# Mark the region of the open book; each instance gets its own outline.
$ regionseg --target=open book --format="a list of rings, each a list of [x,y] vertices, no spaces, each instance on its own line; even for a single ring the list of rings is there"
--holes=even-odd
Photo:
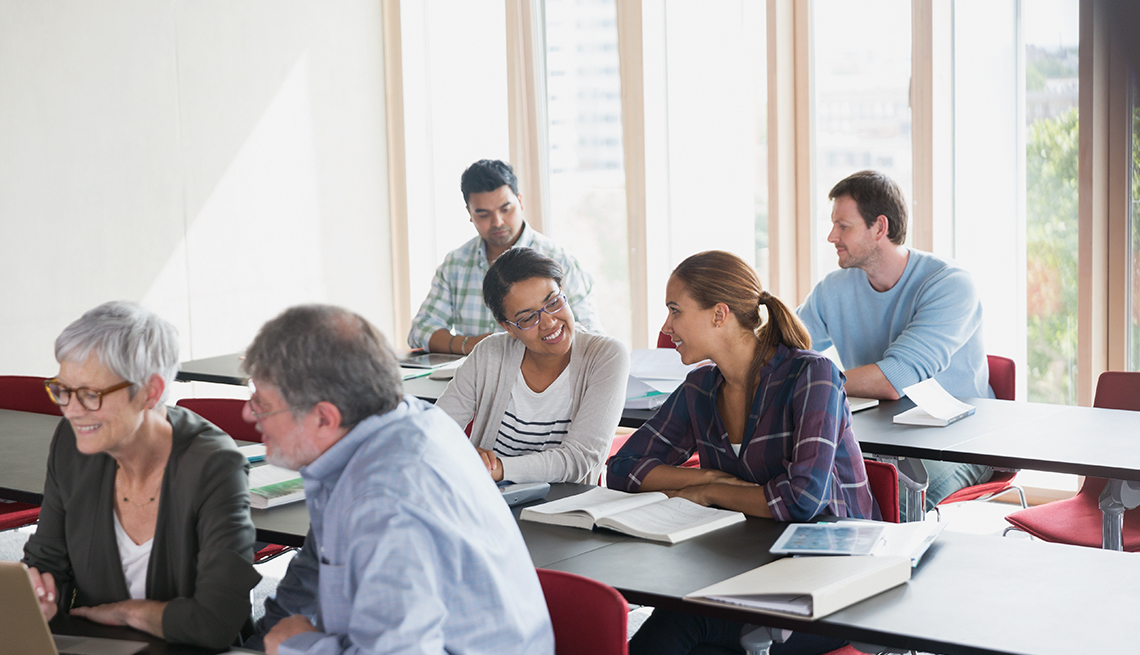
[[[841,521],[818,523],[789,525],[771,548],[770,553],[784,555],[850,555],[899,556],[908,558],[914,567],[945,526],[945,523],[922,521],[898,524],[872,521]]]
[[[903,389],[905,395],[915,402],[916,407],[894,416],[892,421],[896,424],[943,427],[975,413],[975,407],[952,397],[933,377]]]
[[[303,480],[298,472],[268,464],[262,466],[253,467],[249,472],[250,495],[251,507],[259,509],[264,509],[305,499]]]
[[[645,539],[675,543],[746,520],[743,513],[701,506],[681,498],[670,498],[659,492],[631,494],[597,486],[584,493],[523,509],[520,519],[538,522],[590,529],[595,526],[607,528]]]
[[[737,605],[765,613],[802,618],[817,619],[906,582],[910,578],[911,568],[906,557],[838,556],[784,558],[697,591],[685,597],[686,600],[712,605],[725,604]]]

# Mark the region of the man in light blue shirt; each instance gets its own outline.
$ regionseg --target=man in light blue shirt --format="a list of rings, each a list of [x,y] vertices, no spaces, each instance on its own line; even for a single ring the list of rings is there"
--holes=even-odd
[[[467,355],[481,339],[503,329],[483,302],[482,283],[490,265],[505,251],[514,247],[527,247],[558,262],[563,272],[562,287],[574,314],[576,324],[591,332],[601,332],[601,326],[590,296],[594,282],[573,256],[527,224],[516,177],[510,165],[499,160],[479,160],[466,169],[461,177],[461,189],[470,220],[478,232],[477,236],[448,254],[434,275],[430,291],[413,319],[408,338],[409,346],[437,352]]]
[[[904,388],[932,377],[953,396],[993,398],[988,382],[988,366],[982,338],[982,309],[969,273],[951,261],[904,246],[907,223],[907,204],[897,183],[879,172],[861,171],[839,182],[828,194],[833,203],[832,228],[827,240],[836,246],[840,269],[823,278],[796,312],[811,333],[814,348],[821,351],[834,344],[847,376],[845,388],[849,396],[894,399],[902,397]],[[924,461],[930,479],[925,501],[928,510],[955,490],[987,480],[993,472],[984,466]]]
[[[256,637],[270,655],[364,653],[553,654],[553,634],[541,587],[516,522],[462,431],[444,412],[403,393],[397,362],[384,337],[362,317],[337,307],[314,305],[293,307],[263,326],[246,354],[243,367],[250,376],[253,393],[243,413],[263,433],[269,463],[301,471],[311,523],[302,551],[295,556],[259,624]]]

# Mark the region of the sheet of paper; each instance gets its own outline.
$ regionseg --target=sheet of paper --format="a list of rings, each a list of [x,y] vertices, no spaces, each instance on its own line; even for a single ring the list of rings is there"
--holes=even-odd
[[[587,512],[594,520],[641,506],[661,501],[665,496],[659,493],[628,493],[601,487],[593,487],[589,491],[528,508],[532,512],[542,514],[555,514],[563,512],[580,511]]]
[[[683,381],[695,365],[686,365],[682,363],[679,353],[673,348],[651,348],[649,349],[634,349],[630,356],[630,375],[642,379]]]
[[[626,408],[656,408],[679,386],[694,366],[683,365],[677,350],[665,348],[652,349],[635,349],[631,354],[631,364],[626,393],[627,401],[636,401],[632,404],[627,402]]]
[[[401,375],[403,380],[407,380],[430,375],[433,369],[427,368],[409,368],[401,367]]]
[[[950,420],[972,409],[971,405],[958,400],[945,391],[935,379],[930,378],[919,383],[906,387],[903,391],[918,407],[928,414],[943,420]]]
[[[251,468],[249,475],[249,484],[251,488],[261,487],[267,485],[294,479],[300,477],[298,472],[268,464],[266,465]]]
[[[702,506],[680,498],[671,498],[664,501],[641,507],[635,510],[613,518],[629,528],[648,534],[667,534],[687,527],[691,527],[721,518],[724,514],[723,510]]]

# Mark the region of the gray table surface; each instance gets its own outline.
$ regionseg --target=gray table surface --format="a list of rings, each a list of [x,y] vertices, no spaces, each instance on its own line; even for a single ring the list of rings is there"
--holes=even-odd
[[[912,400],[882,401],[878,407],[853,414],[852,427],[863,451],[872,454],[980,464],[1001,468],[1037,470],[1127,480],[1140,480],[1140,412],[984,399],[964,399],[976,407],[976,413],[946,427],[924,427],[897,425],[892,422],[894,416],[914,406]]]
[[[1140,559],[1132,554],[968,534],[944,533],[928,553],[909,583],[815,622],[765,617],[738,608],[698,606],[682,601],[684,595],[772,560],[767,550],[785,526],[769,520],[750,518],[746,522],[675,545],[639,540],[609,531],[591,531],[522,521],[519,525],[536,566],[577,573],[612,585],[633,602],[812,632],[884,645],[950,654],[1003,653],[1046,655],[1119,650],[1121,644],[1140,643],[1140,623],[1134,620],[1140,605],[1135,590],[1140,588]],[[280,543],[301,543],[309,523],[304,503],[297,503],[252,513],[261,538],[278,534],[289,539],[266,539]],[[553,485],[549,500],[590,488],[584,485]],[[148,652],[208,652],[155,645]],[[90,634],[90,625],[62,629]],[[8,425],[8,416],[0,413],[0,424]]]
[[[590,531],[521,521],[520,526],[536,566],[580,574],[615,587],[632,602],[805,631],[893,647],[948,654],[979,654],[1062,655],[1121,651],[1121,646],[1140,643],[1140,623],[1135,619],[1140,603],[1135,591],[1140,583],[1140,557],[1131,554],[992,536],[944,532],[923,559],[910,582],[814,622],[764,616],[738,608],[698,606],[681,600],[686,594],[772,561],[768,549],[786,524],[751,517],[743,523],[674,545],[631,538],[608,531]],[[579,490],[574,485],[555,485],[550,499]]]

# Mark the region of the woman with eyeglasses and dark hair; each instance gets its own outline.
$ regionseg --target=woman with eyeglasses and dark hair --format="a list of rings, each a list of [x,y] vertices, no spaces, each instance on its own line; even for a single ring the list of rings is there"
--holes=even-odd
[[[669,335],[686,365],[710,359],[713,365],[696,368],[646,424],[635,432],[608,464],[607,486],[629,492],[660,491],[707,506],[715,506],[782,521],[806,521],[820,515],[873,519],[881,518],[868,484],[861,451],[853,433],[842,373],[827,357],[810,350],[811,340],[803,324],[782,301],[763,290],[754,269],[732,252],[708,251],[688,257],[672,272],[666,287],[667,318],[660,331]],[[630,642],[630,654],[683,655],[711,646],[715,652],[740,653],[742,623],[657,608]],[[843,641],[794,632],[792,638],[771,648],[772,655],[825,653],[840,647]],[[699,454],[700,468],[681,467],[695,451]]]
[[[249,513],[248,464],[229,436],[191,411],[162,404],[178,369],[179,347],[174,326],[132,302],[110,302],[89,311],[62,331],[54,346],[60,374],[46,382],[47,390],[64,414],[50,446],[43,501],[37,529],[25,546],[24,559],[46,619],[62,611],[100,623],[130,626],[173,642],[218,649],[240,642],[242,627],[250,627],[250,591],[261,578],[252,565],[255,531]]]
[[[618,340],[576,329],[573,313],[561,288],[562,272],[558,264],[528,248],[512,248],[499,257],[488,270],[483,283],[483,300],[504,330],[479,342],[436,403],[462,427],[472,423],[471,438],[494,481],[597,483],[623,408],[630,355]]]

